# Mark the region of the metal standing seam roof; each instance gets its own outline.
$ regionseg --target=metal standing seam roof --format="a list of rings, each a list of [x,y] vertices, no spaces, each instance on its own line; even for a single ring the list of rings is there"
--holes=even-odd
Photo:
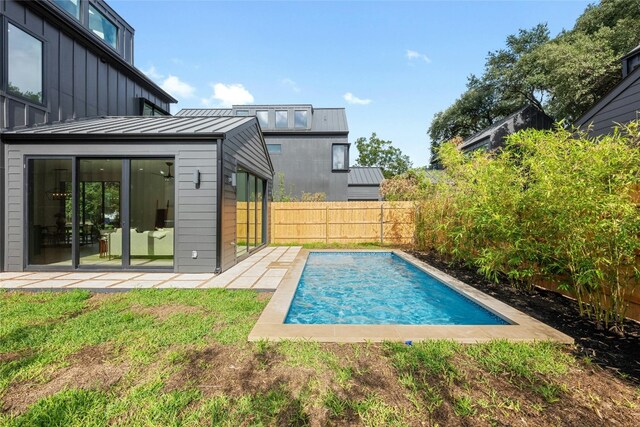
[[[294,133],[317,132],[341,132],[348,133],[348,126],[345,109],[343,108],[312,108],[311,129],[288,128],[262,128],[264,134],[275,133]],[[222,116],[233,116],[233,109],[248,109],[254,111],[257,109],[276,109],[280,108],[285,109],[291,107],[296,107],[296,105],[244,105],[240,106],[233,106],[233,108],[223,109],[192,108],[179,110],[174,117],[182,117],[186,116],[197,117]],[[299,107],[311,107],[306,104]],[[247,116],[237,116],[241,118]]]
[[[379,185],[384,179],[381,168],[377,167],[351,167],[349,171],[348,178],[348,185]]]
[[[86,119],[80,119],[67,122],[43,125],[19,129],[3,133],[3,136],[20,135],[48,135],[157,135],[181,135],[185,136],[222,135],[238,127],[256,119],[252,117],[186,117],[164,116],[104,116]]]

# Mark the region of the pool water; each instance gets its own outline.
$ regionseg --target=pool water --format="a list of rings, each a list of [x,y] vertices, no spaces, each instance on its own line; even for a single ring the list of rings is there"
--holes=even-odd
[[[388,324],[411,325],[507,325],[506,321],[450,288],[402,258],[390,252],[310,252],[285,322],[289,324]]]

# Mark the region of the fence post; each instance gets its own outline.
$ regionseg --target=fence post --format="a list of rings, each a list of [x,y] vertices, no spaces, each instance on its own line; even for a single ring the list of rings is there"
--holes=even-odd
[[[384,202],[381,202],[380,211],[380,242],[382,246],[384,243]]]
[[[325,207],[325,244],[328,244],[329,242],[329,231],[328,227],[329,223],[328,210],[328,204],[326,204]]]

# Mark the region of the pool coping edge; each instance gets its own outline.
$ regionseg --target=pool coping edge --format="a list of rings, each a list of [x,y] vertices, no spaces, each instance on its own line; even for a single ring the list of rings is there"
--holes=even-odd
[[[536,341],[551,341],[564,344],[574,344],[573,338],[472,287],[401,250],[396,249],[378,250],[312,250],[302,249],[297,255],[274,294],[260,316],[249,335],[248,341],[306,340],[324,342],[370,342],[393,341],[417,341],[435,339],[447,339],[462,343],[477,343],[500,339],[529,342]],[[308,256],[310,252],[382,252],[393,253],[503,319],[512,324],[506,325],[318,325],[284,324],[285,320]]]

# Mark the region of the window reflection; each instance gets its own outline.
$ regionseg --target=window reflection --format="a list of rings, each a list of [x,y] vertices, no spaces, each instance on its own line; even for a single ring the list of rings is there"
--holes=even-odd
[[[117,28],[114,24],[92,5],[89,5],[89,27],[91,31],[115,49],[117,48],[117,40],[118,32]]]
[[[11,24],[8,24],[8,92],[22,96],[32,101],[41,103],[43,100],[43,65],[42,42]]]

